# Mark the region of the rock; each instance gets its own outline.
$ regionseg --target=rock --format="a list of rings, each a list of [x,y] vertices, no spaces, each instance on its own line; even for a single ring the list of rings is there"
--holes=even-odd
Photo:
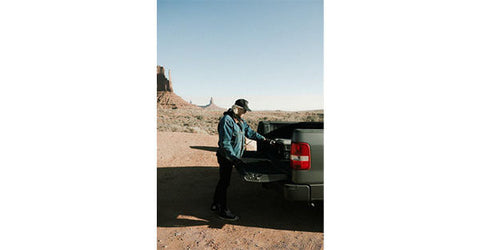
[[[201,109],[195,105],[191,104],[190,104],[184,100],[179,96],[172,92],[166,91],[157,91],[157,105],[159,109]]]
[[[215,104],[213,100],[213,97],[211,97],[209,104],[208,104],[204,106],[198,106],[206,110],[214,110],[218,111],[223,110],[227,110],[216,105]]]
[[[164,67],[161,66],[157,66],[157,91],[164,91],[173,92],[172,81],[171,83],[171,76],[168,77],[170,78],[170,79],[167,79],[165,75],[165,71]],[[170,75],[170,71],[169,70],[169,75]]]
[[[165,76],[165,69],[161,66],[157,66],[157,103],[159,108],[164,109],[200,109],[195,105],[189,103],[174,93],[170,74],[169,70],[169,80]]]

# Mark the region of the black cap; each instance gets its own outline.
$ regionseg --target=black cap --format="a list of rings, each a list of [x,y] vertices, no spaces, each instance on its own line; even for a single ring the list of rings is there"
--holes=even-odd
[[[251,111],[251,110],[248,106],[248,101],[244,99],[238,99],[237,101],[236,99],[235,105],[239,106],[243,108],[247,111]]]

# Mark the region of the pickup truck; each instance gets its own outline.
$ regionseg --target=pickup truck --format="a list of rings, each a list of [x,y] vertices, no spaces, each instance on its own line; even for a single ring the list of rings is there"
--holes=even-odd
[[[283,122],[261,121],[258,126],[258,132],[267,138],[275,140],[275,144],[271,145],[267,143],[258,142],[256,151],[246,151],[244,155],[241,159],[245,164],[244,168],[237,168],[244,181],[261,183],[265,187],[276,187],[282,192],[285,199],[291,201],[302,201],[307,202],[312,206],[319,201],[323,201],[323,194],[324,186],[323,177],[324,173],[323,162],[323,122]]]

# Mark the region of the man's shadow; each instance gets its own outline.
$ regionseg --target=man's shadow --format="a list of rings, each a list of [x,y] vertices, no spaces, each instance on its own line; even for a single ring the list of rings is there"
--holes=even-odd
[[[230,222],[219,219],[215,213],[211,212],[209,208],[211,204],[214,191],[219,175],[217,166],[205,167],[185,166],[187,167],[157,168],[157,227],[181,227],[203,225],[207,225],[212,228],[221,228],[226,224],[287,230],[318,232],[323,232],[323,206],[312,208],[306,203],[299,203],[284,201],[282,194],[269,189],[264,189],[259,183],[251,183],[243,181],[237,172],[233,169],[228,195],[228,207],[236,214],[240,216],[240,221]]]
[[[216,152],[218,148],[218,147],[201,146],[200,146],[190,146],[190,148],[202,150]]]

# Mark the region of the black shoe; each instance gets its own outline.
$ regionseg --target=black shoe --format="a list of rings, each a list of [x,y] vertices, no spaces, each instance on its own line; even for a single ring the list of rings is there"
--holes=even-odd
[[[216,203],[212,203],[211,207],[210,205],[210,210],[213,212],[219,212],[220,210],[220,205]]]
[[[235,221],[239,220],[239,217],[233,214],[231,211],[227,209],[227,210],[220,211],[219,216],[219,218],[224,220],[231,221]]]

